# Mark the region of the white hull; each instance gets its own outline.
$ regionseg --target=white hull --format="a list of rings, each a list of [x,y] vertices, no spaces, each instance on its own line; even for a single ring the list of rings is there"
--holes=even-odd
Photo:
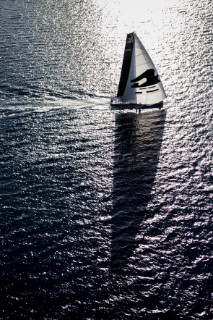
[[[133,109],[147,109],[154,108],[161,109],[163,107],[163,103],[162,101],[158,103],[152,104],[143,104],[129,103],[117,102],[111,101],[110,105],[112,110],[116,110]]]

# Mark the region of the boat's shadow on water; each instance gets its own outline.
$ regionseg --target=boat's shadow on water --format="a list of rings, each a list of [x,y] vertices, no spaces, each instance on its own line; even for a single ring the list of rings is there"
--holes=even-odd
[[[115,139],[114,162],[113,210],[111,223],[112,227],[111,252],[111,272],[114,273],[120,272],[124,269],[137,246],[137,242],[136,238],[139,233],[144,217],[147,212],[146,208],[151,196],[151,193],[156,174],[163,135],[166,112],[165,110],[158,110],[140,114],[132,113],[120,113],[115,115]]]

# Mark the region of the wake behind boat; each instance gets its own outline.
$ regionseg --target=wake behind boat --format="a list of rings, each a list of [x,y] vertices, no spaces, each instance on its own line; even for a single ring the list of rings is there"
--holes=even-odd
[[[112,108],[154,108],[158,108],[163,106],[163,100],[166,96],[162,83],[155,67],[148,53],[139,39],[135,33],[129,33],[127,35],[120,80],[118,88],[117,96],[112,98],[110,104]]]

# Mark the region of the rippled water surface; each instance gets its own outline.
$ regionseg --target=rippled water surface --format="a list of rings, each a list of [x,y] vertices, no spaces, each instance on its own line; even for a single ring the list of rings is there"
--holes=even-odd
[[[1,241],[0,262],[0,319],[103,319],[112,320],[125,319],[212,319],[212,166],[212,3],[208,0],[171,0],[153,1],[133,0],[129,3],[119,0],[112,1],[100,0],[86,1],[1,0],[0,11],[0,232]],[[163,82],[167,95],[163,109],[143,112],[111,112],[109,106],[109,97],[117,91],[126,33],[134,31],[138,34],[154,61]]]

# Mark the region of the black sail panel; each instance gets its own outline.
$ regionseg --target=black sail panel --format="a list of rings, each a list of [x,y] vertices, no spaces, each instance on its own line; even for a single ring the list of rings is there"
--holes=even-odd
[[[133,48],[134,40],[134,33],[129,33],[131,34],[127,34],[125,49],[124,54],[122,67],[120,80],[118,90],[117,96],[120,97],[122,97],[124,93],[126,86],[129,74],[131,62]]]

